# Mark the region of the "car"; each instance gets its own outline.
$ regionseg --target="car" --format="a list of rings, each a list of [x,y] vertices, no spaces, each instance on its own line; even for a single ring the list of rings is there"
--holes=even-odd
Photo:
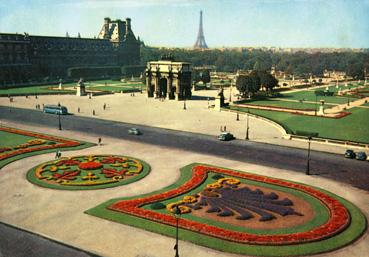
[[[365,161],[367,158],[367,156],[365,152],[358,152],[357,154],[356,152],[356,157],[354,157],[358,160]]]
[[[344,155],[346,159],[347,158],[353,159],[357,156],[356,155],[354,151],[349,149],[348,151],[347,149]]]
[[[141,135],[142,134],[140,130],[136,128],[130,128],[128,131],[129,134],[134,135]]]
[[[222,132],[218,137],[219,140],[222,141],[229,141],[235,139],[235,137],[233,136],[234,135],[228,132]]]

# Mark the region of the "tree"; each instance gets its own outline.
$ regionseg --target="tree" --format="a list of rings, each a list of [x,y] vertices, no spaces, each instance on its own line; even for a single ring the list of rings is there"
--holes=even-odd
[[[201,79],[204,84],[205,84],[210,82],[211,80],[210,75],[210,71],[208,70],[204,70],[203,72],[202,70]]]
[[[238,90],[243,96],[244,97],[247,95],[252,95],[257,92],[260,88],[260,79],[256,72],[252,72],[248,75],[239,75],[236,81],[236,87]]]
[[[273,88],[278,86],[278,82],[279,82],[274,76],[269,73],[265,71],[260,71],[262,72],[258,72],[258,75],[260,79],[261,86],[266,87],[264,88],[268,91],[271,91]]]

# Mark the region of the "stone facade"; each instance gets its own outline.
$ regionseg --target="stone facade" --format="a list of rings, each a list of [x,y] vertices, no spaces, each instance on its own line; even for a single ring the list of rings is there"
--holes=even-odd
[[[36,36],[0,33],[0,84],[24,83],[31,79],[49,77],[53,78],[66,77],[68,68],[76,67],[137,65],[140,61],[140,42],[136,38],[131,28],[131,21],[128,17],[125,21],[117,20],[112,22],[109,18],[105,18],[104,23],[98,38],[64,37]]]
[[[152,61],[147,64],[146,73],[146,84],[148,97],[152,97],[173,99],[180,100],[187,99],[191,99],[191,67],[190,63],[182,62],[177,62],[170,60],[162,60],[158,61]]]

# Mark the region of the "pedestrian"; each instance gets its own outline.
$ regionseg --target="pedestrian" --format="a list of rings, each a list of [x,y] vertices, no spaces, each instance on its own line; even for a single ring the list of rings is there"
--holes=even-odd
[[[78,113],[80,113],[80,107],[78,107]]]
[[[104,111],[106,108],[106,103],[104,103],[103,108]]]
[[[59,154],[59,150],[57,150],[55,155],[55,159],[58,159]]]
[[[226,132],[226,126],[224,126],[224,132]]]
[[[93,114],[94,117],[95,115],[95,111],[94,109],[92,114]]]
[[[25,95],[26,98],[28,98],[28,95]]]
[[[62,153],[60,152],[62,151],[58,150],[58,159],[61,158]]]
[[[98,144],[100,147],[102,139],[99,137],[98,140]]]
[[[35,99],[38,99],[37,93],[35,96]]]
[[[44,104],[42,104],[43,108],[44,110]]]
[[[89,95],[89,99],[91,99],[91,92]]]
[[[223,128],[224,127],[220,126],[220,131],[223,132]]]

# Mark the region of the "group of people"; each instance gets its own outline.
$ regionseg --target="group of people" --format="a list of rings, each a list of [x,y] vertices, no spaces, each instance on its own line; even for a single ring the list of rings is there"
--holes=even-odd
[[[36,104],[36,109],[39,110],[41,109],[41,105],[40,104]]]
[[[57,159],[61,158],[61,151],[59,150],[56,151],[55,159]]]
[[[221,132],[226,132],[226,126],[221,126],[220,129]]]

